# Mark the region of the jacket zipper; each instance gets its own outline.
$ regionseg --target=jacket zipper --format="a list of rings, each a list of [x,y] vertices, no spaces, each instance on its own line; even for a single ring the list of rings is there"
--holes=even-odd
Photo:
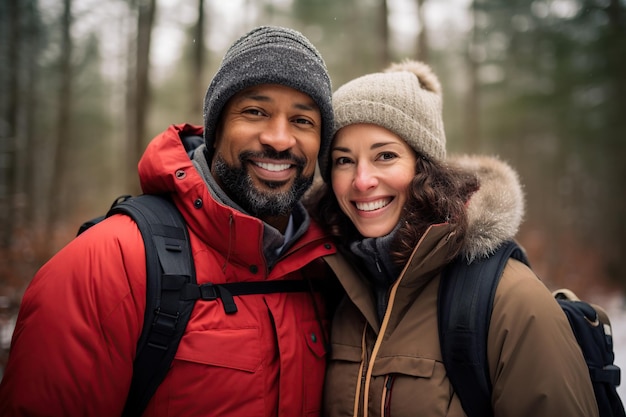
[[[379,273],[382,273],[382,268],[381,268],[378,255],[375,255],[375,262],[377,269]]]
[[[392,388],[394,380],[394,375],[386,375],[381,403],[381,416],[386,417],[391,417],[390,409],[392,396]]]
[[[358,417],[359,405],[361,402],[365,408],[364,400],[361,397],[364,391],[366,380],[367,358],[366,339],[367,325],[366,323],[363,329],[361,344],[362,348],[361,357],[361,361],[359,371],[357,377],[359,380],[356,387],[356,391],[354,395],[354,400],[353,417]]]

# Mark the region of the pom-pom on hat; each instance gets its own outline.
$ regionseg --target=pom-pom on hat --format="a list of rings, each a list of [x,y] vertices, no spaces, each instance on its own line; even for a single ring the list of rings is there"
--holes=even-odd
[[[370,74],[352,80],[340,87],[333,96],[335,115],[334,134],[345,126],[362,123],[373,124],[386,128],[401,137],[418,153],[433,160],[440,161],[446,158],[446,140],[442,117],[442,104],[441,85],[437,77],[429,66],[421,62],[408,60],[403,62],[393,64],[383,72]],[[320,169],[323,177],[327,182],[330,178],[329,153],[320,158]]]
[[[278,84],[290,87],[309,95],[319,107],[322,121],[320,155],[328,153],[333,130],[332,85],[325,64],[320,54],[310,41],[299,32],[291,29],[274,26],[260,26],[250,31],[233,43],[224,56],[220,66],[206,92],[203,111],[204,119],[204,137],[207,148],[212,158],[215,135],[219,119],[223,109],[230,98],[238,92],[253,86],[263,84]]]

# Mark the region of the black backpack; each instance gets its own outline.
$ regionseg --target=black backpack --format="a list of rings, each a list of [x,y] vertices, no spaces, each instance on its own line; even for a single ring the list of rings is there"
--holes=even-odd
[[[447,373],[465,411],[469,417],[482,417],[493,416],[491,404],[491,392],[492,388],[487,365],[487,336],[496,288],[505,265],[510,257],[529,265],[524,251],[514,242],[507,242],[492,256],[468,264],[461,256],[446,269],[440,285],[438,301],[439,334],[443,359]],[[603,309],[579,300],[568,290],[561,290],[554,293],[555,297],[565,313],[588,366],[600,417],[626,417],[625,411],[616,389],[620,382],[620,369],[614,363],[613,343],[610,323]]]
[[[195,270],[186,224],[178,209],[168,197],[155,195],[141,195],[136,197],[123,196],[115,200],[107,214],[85,222],[79,228],[78,235],[110,216],[116,214],[129,215],[136,223],[144,240],[146,259],[146,305],[143,328],[138,343],[131,385],[122,417],[140,416],[155,391],[167,374],[189,319],[196,300],[214,301],[221,298],[226,315],[238,312],[233,296],[256,294],[266,294],[278,292],[300,292],[317,290],[309,280],[294,280],[247,282],[216,284],[209,283],[197,285]]]

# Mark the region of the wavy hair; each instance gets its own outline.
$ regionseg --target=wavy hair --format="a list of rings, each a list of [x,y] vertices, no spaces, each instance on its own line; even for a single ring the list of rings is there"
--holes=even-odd
[[[470,197],[479,187],[478,177],[471,173],[418,155],[415,168],[416,174],[410,184],[407,198],[400,221],[402,222],[393,242],[391,252],[392,257],[397,264],[404,265],[408,260],[418,242],[431,225],[446,223],[453,224],[455,232],[448,251],[447,260],[451,260],[459,254],[463,247],[468,225],[466,205]],[[341,209],[331,187],[327,184],[322,184],[310,192],[304,203],[312,218],[339,242],[348,242],[362,238],[357,229]]]

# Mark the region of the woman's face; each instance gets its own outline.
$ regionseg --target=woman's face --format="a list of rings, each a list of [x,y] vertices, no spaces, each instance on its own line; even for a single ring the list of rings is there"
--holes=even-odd
[[[371,124],[353,124],[340,129],[335,136],[331,149],[331,177],[332,187],[342,211],[347,215],[363,237],[379,237],[390,233],[399,221],[407,196],[407,188],[415,175],[416,155],[412,148],[401,138],[387,129]]]

